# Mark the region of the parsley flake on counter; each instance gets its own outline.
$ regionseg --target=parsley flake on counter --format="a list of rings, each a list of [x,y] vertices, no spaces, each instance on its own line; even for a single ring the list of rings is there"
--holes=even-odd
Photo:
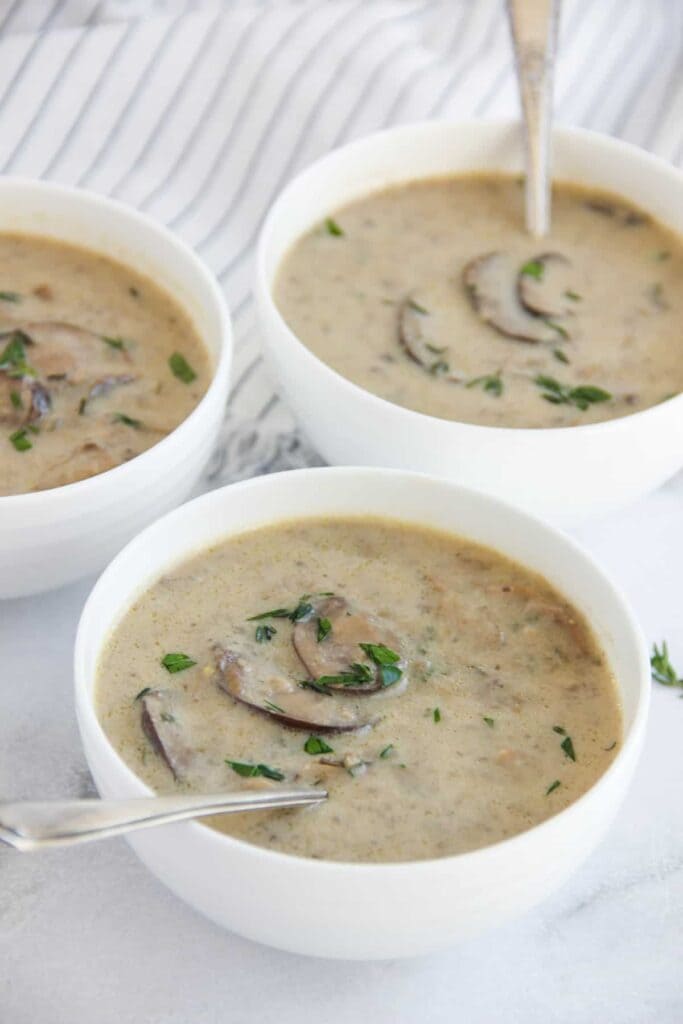
[[[197,664],[196,661],[192,660],[189,656],[181,652],[167,653],[161,660],[162,666],[166,668],[168,672],[173,674],[187,669]]]
[[[652,654],[650,659],[652,679],[664,686],[683,687],[683,677],[679,677],[669,658],[668,647],[666,641],[662,641],[661,648],[654,644]]]

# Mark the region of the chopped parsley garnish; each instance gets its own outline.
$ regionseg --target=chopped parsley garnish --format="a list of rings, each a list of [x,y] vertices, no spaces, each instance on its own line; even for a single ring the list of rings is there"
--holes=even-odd
[[[15,409],[19,409],[23,407],[23,404],[21,396],[19,392],[13,389],[10,393],[10,397],[11,403]]]
[[[388,648],[384,644],[360,643],[359,646],[378,667],[381,684],[383,689],[397,682],[402,676],[402,670],[396,665],[400,660],[400,655]]]
[[[490,717],[485,716],[484,715],[483,720],[490,728],[494,728],[495,721],[494,719]]]
[[[394,749],[394,744],[389,744],[384,748],[380,751],[379,756],[382,759],[386,759],[390,756]]]
[[[414,299],[410,297],[407,301],[407,305],[413,310],[418,313],[424,315],[428,315],[428,310]],[[442,352],[445,349],[441,349]]]
[[[278,705],[270,701],[266,700],[264,703],[264,707],[268,710],[272,712],[284,714],[284,709]]]
[[[161,660],[162,666],[166,668],[168,672],[173,674],[187,669],[197,664],[196,662],[187,655],[181,652],[167,653]]]
[[[299,685],[304,688],[313,689],[320,693],[330,695],[329,686],[346,686],[361,687],[373,680],[373,675],[369,666],[359,663],[353,663],[347,671],[343,671],[337,674],[321,676],[314,680],[301,681]]]
[[[568,357],[561,349],[555,348],[553,351],[553,356],[559,361],[565,364],[571,363]]]
[[[328,234],[335,237],[340,237],[344,236],[344,231],[334,219],[328,216],[325,221],[325,226]]]
[[[140,429],[142,426],[142,422],[135,418],[131,417],[124,413],[119,412],[115,412],[113,418],[113,422],[119,422],[135,429]]]
[[[550,785],[547,789],[545,795],[547,796],[555,790],[561,786],[560,780],[556,780],[550,784]]]
[[[566,735],[566,731],[563,727],[559,726],[555,725],[557,726],[553,726],[553,731],[558,734],[564,736]]]
[[[126,348],[126,344],[123,338],[101,335],[101,340],[103,341],[112,348],[119,350],[122,350]]]
[[[484,391],[498,397],[503,393],[504,388],[501,371],[499,369],[495,374],[479,376],[467,382],[466,387],[471,388],[481,384]]]
[[[299,601],[295,608],[277,608],[249,617],[246,621],[257,621],[270,618],[288,618],[294,623],[307,618],[312,614],[314,610],[313,605],[306,599],[313,595],[304,595]],[[319,596],[333,596],[326,593]]]
[[[441,714],[440,709],[437,707],[433,709],[433,721],[438,724],[441,720]]]
[[[152,692],[152,686],[146,686],[137,693],[135,697],[133,702],[137,702],[147,695]]]
[[[538,260],[530,260],[521,267],[520,274],[525,276],[529,276],[537,280],[542,280],[544,272],[544,265],[542,261]]]
[[[175,351],[169,359],[169,365],[172,372],[178,379],[187,384],[191,383],[196,379],[197,375],[193,368],[189,364],[183,355]]]
[[[566,736],[561,745],[561,747],[565,754],[568,758],[575,762],[576,760],[575,752],[572,740],[570,736]]]
[[[333,626],[328,618],[323,617],[318,619],[317,634],[317,642],[320,643],[328,636]]]
[[[9,377],[16,378],[26,376],[35,376],[35,372],[26,360],[26,345],[30,344],[30,340],[26,334],[18,329],[11,332],[8,342],[0,355],[0,371],[5,372]]]
[[[334,752],[332,747],[327,744],[320,736],[310,735],[306,741],[303,748],[306,753],[310,755],[316,755]]]
[[[9,438],[10,442],[18,452],[25,452],[33,447],[31,440],[29,439],[27,430],[23,428],[12,433]]]
[[[599,403],[612,399],[612,394],[601,388],[590,385],[583,385],[575,387],[570,387],[563,385],[554,378],[546,375],[541,374],[534,377],[534,383],[543,390],[541,397],[553,404],[570,404],[584,411],[592,404]]]
[[[569,338],[569,333],[564,326],[557,322],[547,317],[543,319],[547,326],[556,331],[562,338],[567,339]]]
[[[666,641],[662,641],[661,649],[654,643],[653,650],[650,661],[652,678],[657,682],[666,686],[683,687],[683,677],[679,677],[670,660]]]
[[[242,777],[248,778],[255,777],[262,777],[277,781],[282,781],[285,777],[284,773],[265,764],[251,764],[225,759],[225,763],[235,772]]]
[[[564,293],[565,297],[574,302],[581,301],[582,297],[581,295],[572,290],[566,290]]]
[[[256,642],[261,643],[269,642],[277,632],[275,627],[268,625],[260,624],[262,625],[256,626],[255,635]]]
[[[0,291],[0,301],[8,302],[13,303],[18,303],[21,301],[21,297],[19,293],[14,292],[10,291]]]

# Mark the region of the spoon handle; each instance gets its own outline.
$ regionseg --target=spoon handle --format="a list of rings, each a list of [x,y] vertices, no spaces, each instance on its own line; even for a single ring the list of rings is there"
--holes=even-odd
[[[120,835],[132,831],[208,815],[314,804],[327,799],[327,791],[308,789],[276,789],[264,791],[241,791],[209,795],[162,796],[124,800],[102,800],[96,799],[38,802],[25,801],[0,803],[0,841],[21,851],[31,851],[48,847],[71,845]]]
[[[559,16],[560,0],[506,0],[514,48],[516,68],[525,127],[526,150],[525,218],[527,231],[535,237],[540,238],[547,234],[550,226],[550,128],[552,108],[553,74]]]

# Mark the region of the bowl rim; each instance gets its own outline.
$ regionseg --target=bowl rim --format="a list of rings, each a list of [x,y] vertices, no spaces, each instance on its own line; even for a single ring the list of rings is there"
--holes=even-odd
[[[205,493],[171,511],[145,528],[120,551],[101,574],[83,606],[74,643],[74,698],[82,745],[86,746],[86,736],[113,756],[128,783],[143,796],[154,796],[155,792],[125,762],[107,736],[96,713],[94,702],[95,684],[89,694],[84,668],[86,635],[95,600],[109,587],[109,577],[114,574],[120,561],[145,545],[154,532],[174,520],[181,522],[189,509],[223,500],[227,491],[237,503],[243,490],[269,488],[284,478],[299,481],[314,480],[322,475],[380,480],[401,479],[407,484],[436,486],[447,490],[454,499],[459,495],[472,497],[494,508],[501,518],[512,517],[525,530],[550,535],[555,543],[560,543],[602,580],[616,609],[629,630],[639,657],[639,686],[632,721],[611,764],[579,798],[543,821],[507,838],[470,851],[422,860],[376,862],[320,860],[259,846],[190,820],[179,826],[215,850],[225,852],[236,850],[259,859],[272,868],[297,866],[320,875],[343,871],[355,874],[399,874],[406,871],[425,873],[448,870],[476,859],[483,861],[532,842],[542,833],[550,835],[559,822],[566,822],[580,814],[581,809],[637,758],[643,739],[651,695],[649,657],[644,636],[630,604],[594,557],[566,532],[508,502],[433,474],[387,468],[344,466],[325,466],[291,470],[247,479]],[[254,526],[226,534],[215,520],[213,539],[198,547],[185,535],[178,546],[151,583],[132,591],[127,608],[159,578],[159,574],[224,540],[249,532]],[[384,518],[421,525],[419,520],[409,518],[402,520],[399,513]],[[274,514],[265,525],[275,525],[285,519]],[[308,518],[303,515],[285,517],[289,520]],[[102,642],[97,651],[98,659],[103,647]],[[505,548],[493,548],[505,554]]]
[[[596,434],[623,429],[623,422],[640,424],[645,416],[650,419],[669,415],[673,406],[683,412],[683,392],[639,411],[599,422],[557,427],[512,427],[470,423],[466,421],[448,419],[409,408],[379,396],[355,383],[329,365],[304,344],[286,322],[274,299],[273,286],[278,271],[270,282],[266,267],[274,224],[286,207],[292,192],[301,187],[301,182],[325,172],[343,154],[351,153],[403,134],[407,138],[429,132],[443,132],[457,140],[458,133],[482,131],[501,132],[509,131],[520,124],[514,118],[480,119],[471,118],[456,121],[436,120],[419,120],[371,132],[327,152],[297,173],[280,192],[269,208],[257,240],[253,293],[292,345],[322,373],[356,399],[373,405],[379,415],[403,417],[408,428],[419,429],[437,424],[443,429],[467,430],[482,436],[506,435],[524,440],[529,437],[552,437],[572,435],[590,438]],[[556,124],[552,131],[553,145],[558,138],[564,141],[580,140],[633,163],[639,163],[646,173],[653,171],[666,175],[683,191],[683,171],[664,159],[632,143],[590,129]],[[398,175],[380,189],[371,189],[367,195],[410,181],[427,180],[429,176]],[[482,171],[491,169],[482,164]],[[285,257],[278,262],[279,269]]]
[[[124,202],[85,188],[17,175],[0,176],[0,192],[13,187],[25,188],[29,191],[67,197],[94,210],[107,209],[117,217],[129,220],[145,230],[155,233],[166,245],[179,251],[204,281],[215,307],[219,319],[220,342],[209,384],[199,401],[185,418],[166,435],[138,455],[103,472],[57,487],[0,496],[0,512],[4,514],[20,513],[54,501],[87,499],[91,491],[110,482],[124,486],[124,475],[134,466],[136,471],[152,461],[160,451],[164,452],[185,436],[210,403],[227,388],[234,345],[231,317],[226,298],[215,276],[191,245],[162,223]],[[87,251],[106,256],[106,251],[82,245]]]

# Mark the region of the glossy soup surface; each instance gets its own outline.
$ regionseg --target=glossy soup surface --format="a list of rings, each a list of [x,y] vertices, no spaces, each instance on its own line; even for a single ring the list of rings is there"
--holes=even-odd
[[[237,536],[183,563],[146,590],[115,629],[97,667],[96,709],[107,735],[129,766],[157,792],[216,791],[294,783],[327,787],[330,799],[317,807],[216,817],[215,827],[260,846],[318,859],[387,862],[437,857],[475,849],[528,829],[568,805],[587,790],[612,762],[622,739],[621,711],[613,676],[586,622],[544,579],[493,551],[454,536],[379,518],[297,520]]]
[[[125,266],[96,253],[36,236],[0,234],[0,264],[4,267],[0,284],[0,496],[56,487],[95,475],[134,457],[167,435],[192,411],[208,387],[211,374],[209,356],[190,319],[171,296],[151,281]]]
[[[561,183],[554,187],[551,234],[540,242],[529,239],[523,228],[523,192],[520,181],[509,176],[467,176],[419,181],[372,194],[339,210],[297,242],[282,263],[275,284],[275,300],[289,327],[312,352],[352,382],[398,405],[447,419],[504,427],[564,427],[620,417],[652,406],[683,390],[683,246],[681,238],[619,198]]]

